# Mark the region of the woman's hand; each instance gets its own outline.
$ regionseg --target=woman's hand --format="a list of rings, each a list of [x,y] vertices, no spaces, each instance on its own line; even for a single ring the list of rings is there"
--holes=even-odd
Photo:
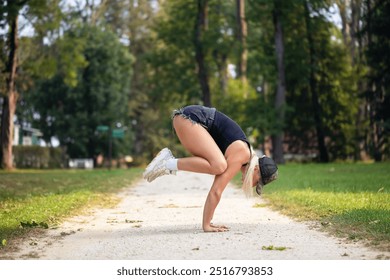
[[[242,164],[246,162],[250,156],[250,152],[248,148],[247,144],[242,141],[238,140],[231,144],[225,154],[228,166],[226,170],[221,174],[215,176],[213,184],[207,196],[203,212],[203,230],[206,232],[224,232],[229,230],[227,227],[222,225],[218,226],[211,223],[216,208],[221,198],[223,192],[229,182],[234,176],[238,172],[240,171]]]
[[[224,232],[229,231],[229,228],[227,226],[223,225],[215,225],[211,223],[209,225],[203,226],[204,233],[205,232]]]

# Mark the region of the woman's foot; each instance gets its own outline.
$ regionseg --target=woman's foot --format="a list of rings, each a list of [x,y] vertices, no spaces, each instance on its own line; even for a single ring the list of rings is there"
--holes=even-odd
[[[172,171],[168,169],[167,170],[166,164],[167,160],[172,159],[174,158],[171,152],[168,148],[163,148],[150,163],[146,168],[144,173],[143,174],[144,179],[145,179],[149,182],[151,182],[157,178],[164,175],[176,175],[176,171]]]

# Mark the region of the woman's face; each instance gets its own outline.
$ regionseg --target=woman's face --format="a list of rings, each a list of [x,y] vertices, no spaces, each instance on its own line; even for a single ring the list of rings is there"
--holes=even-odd
[[[256,164],[253,175],[253,183],[252,187],[256,186],[259,180],[260,180],[259,168]],[[247,166],[242,166],[241,169],[242,175],[242,179],[241,177],[242,182],[244,181],[246,174],[247,170]]]

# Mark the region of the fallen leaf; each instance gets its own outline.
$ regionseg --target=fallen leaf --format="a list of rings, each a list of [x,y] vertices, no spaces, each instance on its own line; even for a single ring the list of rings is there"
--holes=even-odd
[[[125,219],[125,223],[140,223],[144,221],[138,220],[131,220]]]

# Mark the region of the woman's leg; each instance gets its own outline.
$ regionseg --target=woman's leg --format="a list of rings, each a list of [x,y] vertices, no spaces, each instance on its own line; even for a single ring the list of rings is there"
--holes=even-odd
[[[200,125],[192,123],[191,121],[178,115],[173,118],[173,125],[177,135],[181,143],[193,156],[191,157],[182,158],[178,159],[178,169],[181,170],[202,173],[206,173],[215,175],[223,173],[227,167],[226,159],[213,139],[204,127]]]

